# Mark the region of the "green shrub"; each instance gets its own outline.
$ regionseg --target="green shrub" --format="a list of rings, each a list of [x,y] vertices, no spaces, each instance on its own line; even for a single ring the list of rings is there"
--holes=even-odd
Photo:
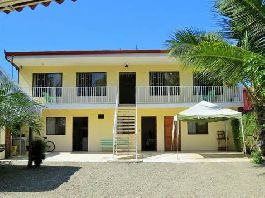
[[[262,164],[263,163],[263,159],[262,156],[261,151],[257,150],[255,150],[251,152],[252,162],[256,164]]]
[[[236,150],[240,152],[241,150],[242,152],[242,136],[240,130],[240,123],[238,119],[233,119],[231,125],[232,123],[232,130],[234,143]]]
[[[41,165],[42,161],[43,160],[45,159],[46,145],[46,144],[43,140],[39,139],[38,140],[34,140],[32,143],[32,159],[34,163],[35,166],[38,167]]]
[[[256,117],[254,113],[252,112],[248,113],[243,115],[243,120],[244,130],[245,140],[247,152],[248,154],[252,154],[251,153],[256,146],[256,139],[253,137],[256,137],[257,139],[260,130],[258,126],[257,127]]]

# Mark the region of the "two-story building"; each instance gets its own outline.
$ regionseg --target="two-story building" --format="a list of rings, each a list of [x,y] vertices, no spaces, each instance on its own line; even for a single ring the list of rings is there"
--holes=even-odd
[[[196,150],[218,150],[217,132],[223,130],[224,126],[222,122],[209,123],[205,122],[182,122],[180,128],[180,138],[172,143],[172,128],[173,116],[179,112],[203,100],[209,101],[227,107],[235,109],[243,106],[242,87],[228,87],[219,82],[211,80],[201,74],[194,74],[191,68],[184,68],[179,61],[168,56],[168,51],[164,50],[115,50],[111,51],[58,51],[36,52],[6,52],[6,58],[19,72],[19,85],[32,97],[46,106],[42,111],[44,125],[43,136],[47,136],[49,140],[55,141],[56,151],[102,151],[108,142],[119,139],[120,135],[126,136],[136,144],[139,151],[169,151],[177,147],[183,151]],[[233,150],[233,140],[232,135],[230,131],[229,136],[228,150]]]

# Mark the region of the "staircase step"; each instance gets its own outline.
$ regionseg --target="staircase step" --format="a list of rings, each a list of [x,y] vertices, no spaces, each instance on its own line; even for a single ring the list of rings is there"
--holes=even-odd
[[[135,118],[118,118],[117,121],[124,122],[122,121],[127,122],[135,122]]]
[[[135,129],[118,129],[115,131],[120,132],[135,132]]]
[[[133,153],[137,150],[133,149],[128,149],[130,150],[126,149],[117,149],[117,152],[122,153],[120,152],[129,153]]]
[[[127,126],[129,125],[119,125],[118,124],[117,129],[135,129],[135,126],[131,125]]]
[[[128,144],[130,145],[126,145],[118,144],[117,145],[116,144],[117,148],[125,149],[129,149],[127,148],[131,149],[135,149],[135,145],[132,143]]]
[[[135,123],[135,120],[128,120],[121,119],[117,120],[117,123]]]
[[[120,122],[118,121],[123,122],[135,122],[135,118],[118,118],[117,121]]]
[[[118,119],[117,122],[122,123],[135,123],[135,119]]]
[[[122,115],[117,115],[117,118],[135,118],[135,115],[129,115],[126,114]]]
[[[136,133],[134,132],[117,132],[117,134],[122,135],[132,135]]]
[[[120,134],[131,134],[135,133],[135,130],[117,130],[117,133]]]
[[[123,127],[123,126],[130,127],[135,127],[135,124],[133,123],[118,123],[118,125],[116,126]]]

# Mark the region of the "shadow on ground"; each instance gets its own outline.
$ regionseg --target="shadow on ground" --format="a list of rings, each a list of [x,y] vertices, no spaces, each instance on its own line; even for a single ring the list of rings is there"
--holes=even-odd
[[[38,192],[49,191],[53,190],[57,188],[62,184],[68,181],[72,175],[80,169],[80,167],[62,166],[43,166],[39,168],[35,168],[29,169],[24,166],[10,165],[0,165],[0,192]]]

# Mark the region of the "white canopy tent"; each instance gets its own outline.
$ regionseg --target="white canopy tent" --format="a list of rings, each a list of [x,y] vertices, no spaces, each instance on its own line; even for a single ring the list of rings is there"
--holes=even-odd
[[[212,103],[204,101],[203,101],[183,111],[174,116],[174,119],[172,131],[172,144],[174,140],[174,137],[175,129],[177,129],[177,137],[179,140],[179,127],[175,127],[180,125],[180,121],[193,121],[204,120],[208,122],[211,122],[224,121],[225,123],[224,129],[226,138],[226,149],[227,147],[227,131],[226,127],[227,123],[227,120],[234,118],[234,119],[238,119],[240,122],[241,130],[243,141],[243,152],[246,153],[245,139],[243,131],[242,113],[237,111],[222,107]]]

